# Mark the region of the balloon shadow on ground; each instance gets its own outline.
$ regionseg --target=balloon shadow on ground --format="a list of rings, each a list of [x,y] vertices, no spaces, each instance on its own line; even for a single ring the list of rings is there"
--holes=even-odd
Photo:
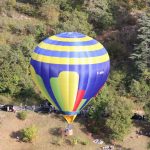
[[[59,136],[63,136],[62,133],[63,135],[63,130],[65,130],[61,127],[54,127],[56,128],[51,128],[49,131],[49,133],[53,135],[58,137]]]

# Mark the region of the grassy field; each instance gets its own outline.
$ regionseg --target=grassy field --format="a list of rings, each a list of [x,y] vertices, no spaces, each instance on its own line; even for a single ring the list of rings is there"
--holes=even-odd
[[[58,116],[54,114],[44,115],[31,112],[28,113],[28,118],[24,121],[20,120],[17,118],[15,113],[4,112],[0,111],[0,150],[61,150],[92,150],[96,150],[101,149],[100,145],[92,143],[93,139],[93,138],[89,136],[89,135],[86,129],[83,124],[79,124],[81,123],[75,121],[74,124],[74,134],[73,136],[65,137],[61,138],[57,133],[57,129],[60,128],[64,129],[65,128],[67,124],[63,118],[62,116]],[[123,142],[119,143],[125,149],[127,148],[133,150],[146,150],[147,144],[149,139],[147,137],[143,136],[138,137],[135,133],[135,131],[138,127],[133,129],[131,133],[125,138]],[[33,124],[37,126],[39,130],[38,135],[38,137],[32,142],[34,143],[28,143],[20,142],[16,139],[16,135],[12,133],[15,133],[20,130]],[[86,145],[81,144],[80,142],[74,145],[71,144],[71,139],[73,139],[74,138],[79,139],[81,142],[84,141],[86,142]]]

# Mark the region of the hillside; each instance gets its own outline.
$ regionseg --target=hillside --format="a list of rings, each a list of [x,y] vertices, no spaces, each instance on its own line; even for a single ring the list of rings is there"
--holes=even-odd
[[[63,32],[80,32],[98,40],[107,50],[110,56],[111,68],[109,77],[104,87],[93,100],[88,105],[93,107],[89,112],[88,122],[92,122],[89,127],[85,126],[93,133],[100,134],[104,132],[109,142],[116,141],[122,141],[137,124],[132,122],[131,118],[134,113],[144,116],[147,126],[150,127],[150,100],[150,62],[149,64],[150,56],[150,35],[150,11],[149,2],[146,0],[105,0],[101,1],[97,0],[80,0],[76,1],[64,0],[2,0],[0,3],[0,104],[31,105],[38,105],[45,99],[32,81],[29,68],[30,64],[31,54],[36,46],[47,37]],[[26,122],[28,125],[28,120],[24,123],[18,121],[11,113],[10,119],[14,120],[14,130],[17,130],[17,123],[21,127],[26,126]],[[48,116],[41,116],[34,114],[36,122],[40,122],[40,118],[46,118],[49,123],[52,118],[51,116],[48,121]],[[44,131],[49,140],[44,142],[49,142],[50,138],[48,134],[48,127],[44,127]],[[17,143],[14,141],[14,145],[17,144],[30,147],[32,144]],[[5,118],[4,121],[9,122],[9,115],[4,113]],[[56,119],[56,123],[63,123],[58,119]],[[6,139],[13,141],[8,135]],[[33,149],[38,148],[33,143]],[[150,128],[146,128],[146,129],[148,133]],[[77,127],[79,127],[80,123],[77,123]],[[78,133],[81,129],[76,129]],[[8,145],[4,142],[6,147],[11,145]],[[141,125],[141,129],[145,128]],[[50,142],[47,146],[51,146]],[[147,141],[146,137],[143,138]],[[83,132],[83,138],[85,135]],[[97,147],[91,144],[91,146]],[[140,150],[146,145],[144,145]]]

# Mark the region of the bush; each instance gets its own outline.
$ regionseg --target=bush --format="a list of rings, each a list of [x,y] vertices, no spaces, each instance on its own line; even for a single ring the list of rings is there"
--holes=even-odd
[[[0,66],[0,88],[0,92],[5,92],[9,94],[14,95],[19,92],[20,92],[20,90],[28,88],[26,87],[31,87],[32,82],[29,74],[29,68],[27,67],[29,63],[30,57],[30,52],[34,49],[35,45],[35,42],[33,37],[31,36],[27,36],[22,39],[23,40],[17,41],[19,43],[15,43],[10,46],[5,44],[5,45],[0,47],[0,54],[1,52],[0,61],[1,65]]]
[[[122,140],[124,137],[129,131],[132,125],[131,116],[132,118],[132,105],[131,103],[127,101],[127,99],[120,97],[118,97],[118,98],[112,101],[110,101],[107,107],[108,112],[109,116],[106,121],[106,126],[108,129],[110,134],[109,135],[110,139],[118,140]]]
[[[18,34],[19,35],[23,34],[24,30],[24,29],[23,25],[17,24],[10,24],[9,27],[12,33],[14,34]]]
[[[18,118],[22,120],[25,120],[27,117],[27,112],[25,111],[20,112],[18,114]]]
[[[16,0],[8,0],[7,3],[8,6],[10,7],[14,7],[16,4]]]
[[[147,5],[147,0],[131,0],[133,1],[129,0],[128,1],[129,7],[132,9],[142,9],[146,7]]]
[[[121,61],[125,58],[129,56],[128,55],[127,51],[125,47],[122,43],[119,42],[119,39],[118,41],[114,40],[115,41],[111,41],[107,42],[107,43],[106,47],[110,55],[112,60],[117,60],[118,63],[118,60],[122,60]]]
[[[17,11],[21,13],[23,13],[29,16],[37,16],[38,14],[38,12],[35,7],[29,4],[23,4],[17,3],[16,8]]]
[[[44,6],[43,4],[41,8],[40,6],[40,13],[39,14],[41,15],[42,19],[46,19],[49,23],[55,25],[57,22],[58,24],[59,18],[59,10],[57,6],[53,4],[49,4],[45,3]]]
[[[117,70],[115,70],[111,72],[110,78],[109,82],[110,82],[112,86],[119,86],[119,85],[123,80],[126,76],[126,73],[121,70],[115,71]]]
[[[25,28],[26,35],[27,34],[35,34],[35,25],[31,24],[26,24],[28,25],[25,25],[24,29]]]
[[[89,23],[88,22],[88,15],[87,13],[75,10],[76,11],[70,12],[66,11],[62,13],[61,14],[60,18],[60,22],[57,26],[56,31],[57,33],[64,32],[80,32],[86,34],[90,36],[95,36],[95,32],[93,32],[93,26]]]
[[[29,3],[35,5],[41,5],[49,0],[17,0],[24,3]]]
[[[138,98],[138,99],[142,101],[146,101],[149,96],[150,87],[149,86],[144,80],[138,81],[134,79],[131,81],[130,90],[130,91],[133,97],[134,96]]]
[[[150,99],[148,100],[147,101],[144,107],[145,114],[148,121],[150,122]]]
[[[150,141],[147,146],[147,149],[149,150],[150,148]]]
[[[78,144],[78,139],[75,137],[71,139],[71,145],[73,145],[73,146],[77,144]]]
[[[79,142],[83,145],[88,145],[88,141],[81,141]]]
[[[89,104],[90,106],[92,103],[92,107],[89,111],[89,116],[93,121],[94,119],[97,124],[100,122],[100,123],[102,122],[101,118],[102,120],[102,116],[105,111],[106,111],[105,109],[108,104],[110,101],[115,99],[116,98],[116,94],[114,90],[110,85],[109,87],[106,83],[100,92],[99,90],[99,92],[96,97],[92,100],[91,101]],[[96,130],[97,130],[97,128],[93,129]]]
[[[49,33],[46,31],[46,25],[42,24],[40,24],[35,27],[35,32],[36,40],[38,43],[42,41],[50,35],[46,35]]]
[[[118,94],[122,95],[126,95],[127,88],[126,90],[127,80],[126,82],[127,73],[125,71],[119,70],[115,70],[113,71],[112,71],[110,75],[109,82],[113,88],[117,90]]]
[[[102,1],[96,0],[91,3],[93,4],[87,4],[87,8],[86,6],[87,11],[89,14],[89,19],[90,23],[92,23],[94,27],[94,29],[97,29],[95,30],[101,31],[110,27],[111,26],[115,23],[113,17],[113,16],[109,8],[109,2],[108,0]]]
[[[27,142],[32,142],[37,136],[38,132],[38,128],[35,126],[33,125],[29,127],[22,130],[21,133],[21,137],[22,141]]]

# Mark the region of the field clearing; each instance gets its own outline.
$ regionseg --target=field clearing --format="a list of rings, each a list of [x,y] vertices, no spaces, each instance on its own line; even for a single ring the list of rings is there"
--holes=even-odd
[[[92,143],[93,139],[89,136],[88,137],[88,133],[83,125],[78,122],[74,121],[74,137],[75,137],[84,141],[88,142],[88,144],[87,145],[83,145],[79,143],[73,146],[69,142],[70,137],[66,137],[62,139],[58,138],[57,135],[52,132],[52,131],[56,131],[58,127],[64,128],[68,125],[67,124],[63,117],[58,117],[54,114],[48,114],[50,115],[42,114],[38,114],[33,112],[29,112],[28,115],[27,119],[24,121],[20,120],[17,118],[15,113],[5,112],[0,111],[0,150],[61,150],[92,150],[101,150],[100,145]],[[122,143],[118,143],[121,145],[125,148],[129,148],[132,150],[146,150],[146,148],[149,138],[145,137],[146,136],[141,136],[137,139],[135,133],[136,128],[134,128],[132,132],[125,139]],[[39,128],[38,136],[33,143],[29,143],[19,142],[17,141],[16,137],[12,136],[12,133],[20,130],[33,124],[35,125]],[[60,146],[53,143],[54,141],[55,140],[59,140]],[[133,137],[131,140],[131,136]]]

